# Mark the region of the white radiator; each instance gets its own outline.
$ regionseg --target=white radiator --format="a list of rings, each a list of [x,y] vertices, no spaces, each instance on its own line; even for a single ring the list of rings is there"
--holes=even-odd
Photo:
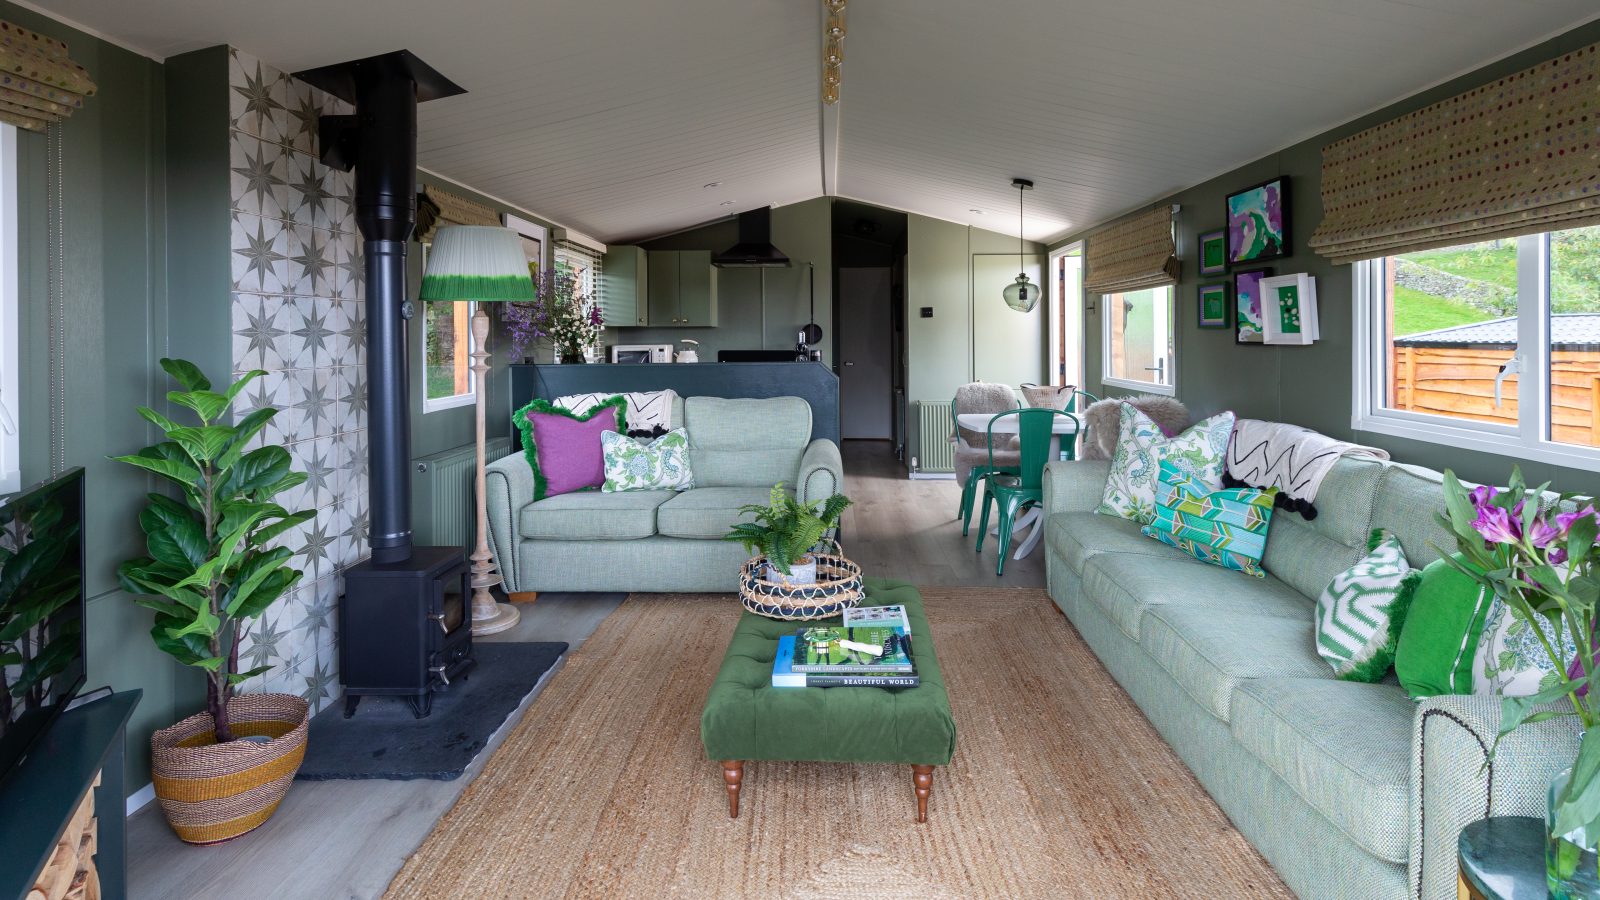
[[[912,459],[911,470],[913,474],[936,473],[954,473],[953,450],[950,438],[953,428],[951,401],[914,401],[911,405],[911,415]]]

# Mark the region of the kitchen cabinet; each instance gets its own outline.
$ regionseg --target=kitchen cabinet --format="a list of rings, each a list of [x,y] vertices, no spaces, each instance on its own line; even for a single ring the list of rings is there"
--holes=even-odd
[[[711,251],[693,250],[689,251],[649,251],[647,255],[648,285],[648,324],[654,327],[713,327],[717,325],[717,270],[711,266]]]
[[[604,285],[602,296],[602,313],[606,327],[648,326],[649,274],[648,254],[641,247],[628,245],[614,245],[609,248],[604,258],[602,270]]]

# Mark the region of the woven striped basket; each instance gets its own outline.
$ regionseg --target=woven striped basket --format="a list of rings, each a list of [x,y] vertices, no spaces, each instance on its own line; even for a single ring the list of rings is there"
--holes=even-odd
[[[212,717],[208,712],[195,715],[152,735],[152,771],[156,795],[172,828],[183,841],[194,844],[213,844],[237,838],[264,823],[278,807],[304,758],[309,720],[309,703],[298,697],[282,694],[246,694],[234,696],[228,707],[235,737],[265,736],[272,739],[264,743],[237,740],[223,744],[214,743]]]

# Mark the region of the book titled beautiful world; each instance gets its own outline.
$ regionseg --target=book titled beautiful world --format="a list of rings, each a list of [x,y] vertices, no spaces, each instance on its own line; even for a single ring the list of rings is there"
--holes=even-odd
[[[772,686],[776,688],[805,687],[861,687],[904,688],[920,686],[920,677],[914,672],[908,674],[892,673],[840,674],[794,672],[792,666],[796,635],[784,635],[780,640],[772,671]]]
[[[910,653],[910,639],[905,629],[898,626],[846,627],[840,626],[815,626],[802,629],[797,633],[794,646],[792,668],[794,672],[846,674],[889,673],[909,674],[914,671]]]

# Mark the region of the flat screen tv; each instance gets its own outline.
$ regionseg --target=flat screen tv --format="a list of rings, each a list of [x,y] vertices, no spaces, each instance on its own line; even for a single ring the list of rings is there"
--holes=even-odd
[[[76,694],[84,681],[84,543],[83,539],[84,471],[78,467],[32,488],[0,498],[0,664],[0,780],[10,773]]]

